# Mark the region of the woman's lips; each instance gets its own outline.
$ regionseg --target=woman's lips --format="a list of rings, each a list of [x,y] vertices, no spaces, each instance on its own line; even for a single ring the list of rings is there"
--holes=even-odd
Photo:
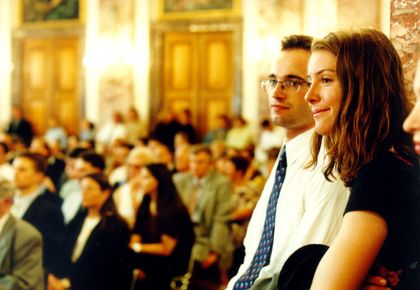
[[[311,109],[312,112],[314,117],[316,117],[320,115],[320,114],[325,112],[330,110],[328,109]]]

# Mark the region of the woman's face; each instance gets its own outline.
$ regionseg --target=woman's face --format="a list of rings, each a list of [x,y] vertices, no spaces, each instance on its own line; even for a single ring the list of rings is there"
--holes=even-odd
[[[312,53],[308,65],[308,81],[312,84],[305,96],[305,99],[308,103],[312,112],[315,123],[315,131],[321,135],[328,135],[332,133],[332,129],[337,118],[342,98],[340,84],[336,72],[336,56],[330,52],[325,50],[317,50]]]
[[[158,184],[158,180],[151,174],[147,168],[143,167],[140,171],[140,175],[141,185],[144,193],[155,193],[157,192]]]
[[[420,61],[417,66],[417,70],[416,75],[413,86],[416,97],[416,101],[415,106],[405,121],[403,125],[405,131],[409,133],[413,134],[413,139],[415,146],[415,150],[418,155],[420,155]]]
[[[101,208],[110,194],[109,191],[102,191],[99,185],[94,179],[88,177],[81,179],[82,199],[82,203],[84,207],[88,209],[93,208]]]

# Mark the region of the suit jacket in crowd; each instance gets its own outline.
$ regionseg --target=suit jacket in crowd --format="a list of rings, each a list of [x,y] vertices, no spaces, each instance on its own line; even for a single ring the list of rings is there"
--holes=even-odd
[[[42,238],[39,232],[32,226],[26,222],[17,219],[12,216],[9,216],[0,235],[0,289],[5,290],[44,290],[44,279],[42,263]]]
[[[229,222],[231,216],[232,208],[231,198],[232,192],[232,186],[230,180],[212,169],[204,179],[200,189],[201,193],[198,202],[196,214],[198,220],[193,219],[196,238],[192,253],[192,260],[202,261],[210,251],[218,253],[221,258],[219,262],[220,269],[229,269],[231,263],[233,247]],[[194,177],[189,173],[179,173],[174,175],[174,181],[178,191],[184,203],[188,207],[194,187]]]
[[[32,140],[33,136],[33,131],[30,122],[24,119],[19,119],[21,120],[12,120],[8,125],[6,128],[5,132],[13,136],[16,136],[21,138],[27,147],[28,146],[29,146]]]
[[[120,218],[114,215],[104,216],[92,231],[78,259],[73,263],[71,259],[76,243],[84,222],[87,215],[86,211],[80,212],[68,226],[66,237],[67,237],[66,247],[62,252],[65,257],[65,263],[66,267],[64,276],[70,279],[72,290],[128,290],[130,286],[132,270],[131,252],[128,247],[130,236],[130,231],[126,223]]]
[[[38,196],[31,204],[23,216],[22,219],[28,222],[36,228],[41,234],[43,238],[43,250],[44,254],[43,257],[44,267],[46,271],[59,276],[62,272],[62,256],[61,251],[64,241],[64,218],[59,206],[52,201],[51,193],[45,192]]]

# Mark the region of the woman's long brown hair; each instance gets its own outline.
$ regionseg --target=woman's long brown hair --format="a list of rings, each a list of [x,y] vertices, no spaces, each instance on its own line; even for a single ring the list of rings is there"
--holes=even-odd
[[[314,136],[312,144],[312,153],[313,159],[310,165],[316,165],[322,139],[324,140],[327,153],[329,157],[327,164],[324,168],[324,174],[329,181],[335,170],[347,185],[356,177],[362,166],[373,159],[378,152],[392,150],[412,161],[414,155],[410,136],[403,131],[402,124],[409,112],[410,106],[405,94],[402,65],[397,52],[391,42],[383,33],[373,29],[359,29],[350,31],[342,31],[328,34],[325,38],[315,41],[312,46],[312,51],[321,50],[329,51],[337,57],[336,72],[341,87],[342,101],[335,124],[330,135],[322,137],[318,135]]]

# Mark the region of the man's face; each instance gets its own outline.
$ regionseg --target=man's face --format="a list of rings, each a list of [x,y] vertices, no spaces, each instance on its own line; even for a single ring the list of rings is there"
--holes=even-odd
[[[14,177],[14,183],[16,188],[20,190],[24,190],[41,184],[43,177],[42,173],[36,171],[33,163],[30,159],[26,158],[18,157],[13,161]]]
[[[305,94],[307,90],[307,86],[302,85],[298,91],[292,89],[284,88],[279,83],[275,89],[267,91],[272,121],[276,125],[285,128],[288,137],[293,137],[312,127],[314,122],[310,109],[304,98]],[[281,52],[277,59],[273,62],[270,73],[269,79],[280,81],[292,81],[305,82],[307,75],[307,67],[310,55],[310,52],[302,49],[288,49]]]
[[[189,165],[191,174],[197,178],[201,178],[205,176],[208,172],[210,169],[212,164],[211,162],[211,158],[207,153],[203,152],[200,152],[196,154],[190,154],[189,160]]]
[[[92,165],[81,158],[77,158],[74,163],[74,177],[79,179],[84,176],[88,174],[93,173],[97,171]]]

